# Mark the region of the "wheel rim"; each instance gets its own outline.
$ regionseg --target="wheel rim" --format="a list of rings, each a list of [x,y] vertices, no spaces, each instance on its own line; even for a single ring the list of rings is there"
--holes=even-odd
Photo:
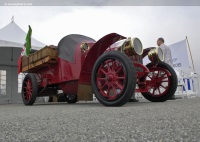
[[[150,72],[147,77],[146,79],[148,83],[149,82],[150,89],[148,91],[151,96],[156,97],[160,97],[165,95],[168,91],[170,87],[170,74],[167,70],[159,68],[149,68]]]
[[[24,97],[25,101],[30,101],[31,97],[32,97],[32,93],[33,89],[32,83],[30,79],[26,79],[28,80],[25,80],[24,88],[24,92],[22,93],[24,93]]]
[[[110,101],[113,101],[121,97],[124,91],[126,82],[126,71],[123,65],[119,60],[115,59],[106,59],[100,64],[97,70],[96,80],[96,84],[98,91],[103,99]]]

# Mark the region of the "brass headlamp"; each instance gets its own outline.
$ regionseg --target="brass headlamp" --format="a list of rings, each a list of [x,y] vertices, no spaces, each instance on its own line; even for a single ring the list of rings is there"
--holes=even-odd
[[[84,51],[89,50],[90,47],[88,43],[83,42],[80,46],[82,52],[86,52]]]
[[[157,47],[158,48],[151,49],[148,54],[148,57],[150,61],[154,62],[157,61],[155,62],[160,61],[164,61],[164,54],[161,48]]]
[[[142,55],[143,51],[143,47],[141,41],[137,38],[129,39],[131,38],[127,39],[123,44],[122,47],[122,51],[126,53],[126,54],[130,56],[135,55]]]

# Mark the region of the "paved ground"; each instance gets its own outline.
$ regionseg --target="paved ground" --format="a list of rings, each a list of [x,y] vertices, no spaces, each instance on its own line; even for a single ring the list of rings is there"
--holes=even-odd
[[[66,104],[35,104],[34,106],[14,105],[0,105],[0,142],[26,142],[30,141],[47,142],[69,142],[78,141],[76,142],[89,141],[95,142],[102,141],[132,141],[141,142],[150,141],[157,142],[174,141],[193,142],[200,141],[200,98],[193,99],[181,99],[173,101],[168,101],[164,103],[153,103],[142,100],[137,103],[129,103],[122,107],[113,108],[111,107],[105,107],[96,102],[88,103],[80,103],[72,105]]]

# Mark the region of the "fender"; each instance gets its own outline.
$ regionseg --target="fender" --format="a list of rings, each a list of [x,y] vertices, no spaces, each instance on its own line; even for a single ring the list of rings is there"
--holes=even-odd
[[[93,96],[91,82],[91,75],[93,67],[96,61],[99,57],[99,56],[103,54],[108,47],[109,47],[114,43],[122,39],[123,39],[127,38],[116,33],[112,33],[105,36],[96,42],[91,48],[88,52],[87,56],[86,57],[82,66],[78,83],[78,100],[91,101],[93,98]]]

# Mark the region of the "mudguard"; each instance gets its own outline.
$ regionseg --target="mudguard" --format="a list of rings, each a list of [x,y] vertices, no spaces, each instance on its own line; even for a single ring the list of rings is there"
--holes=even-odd
[[[93,94],[91,84],[91,75],[93,67],[96,61],[100,55],[104,53],[106,49],[112,45],[114,43],[122,39],[123,39],[127,38],[116,33],[112,33],[105,36],[96,42],[89,51],[86,57],[82,66],[82,68],[80,74],[78,85],[78,100],[91,101],[93,98]]]
[[[155,47],[147,47],[149,48],[145,48],[143,51],[142,58],[146,57],[151,49],[157,48]]]

